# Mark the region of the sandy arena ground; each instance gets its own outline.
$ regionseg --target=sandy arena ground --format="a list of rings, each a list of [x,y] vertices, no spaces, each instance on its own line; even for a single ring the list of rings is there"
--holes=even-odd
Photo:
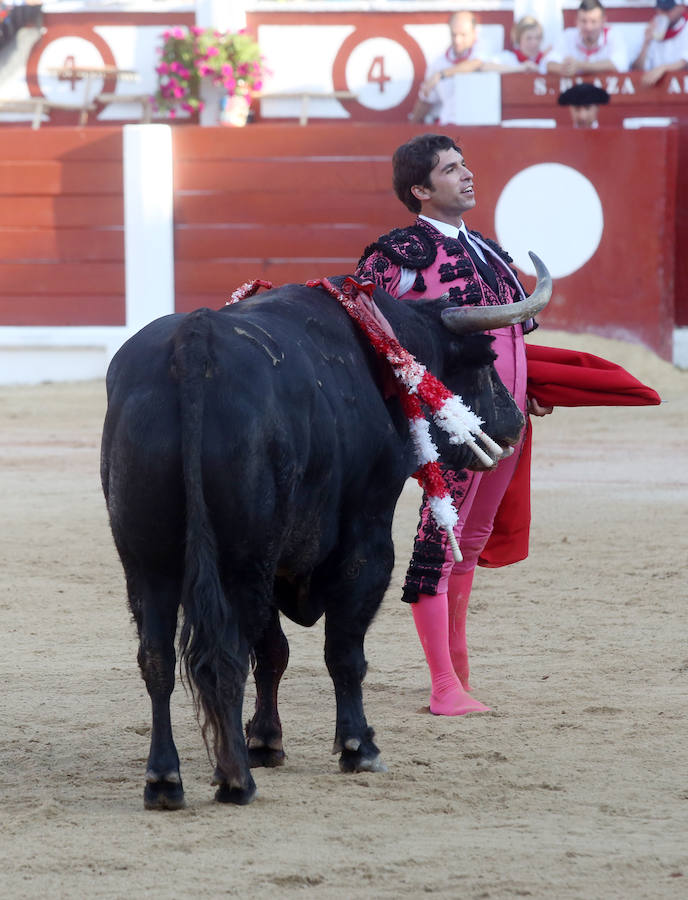
[[[475,696],[494,707],[489,715],[449,719],[428,715],[428,677],[408,607],[398,601],[415,525],[419,494],[411,483],[400,500],[395,528],[398,561],[392,584],[367,640],[366,709],[390,773],[341,776],[331,749],[334,727],[334,696],[322,657],[322,628],[304,630],[287,623],[292,659],[280,693],[288,763],[278,770],[255,770],[259,797],[245,809],[212,802],[211,771],[187,695],[178,685],[172,712],[189,807],[175,814],[143,811],[143,775],[148,748],[149,704],[136,664],[136,638],[126,607],[122,574],[110,536],[98,478],[99,440],[105,402],[103,382],[0,388],[0,443],[2,656],[0,892],[4,898],[206,898],[241,896],[336,898],[530,898],[597,900],[688,896],[688,798],[687,749],[688,615],[686,511],[688,494],[688,377],[638,346],[541,330],[534,337],[542,343],[579,347],[617,361],[658,390],[666,401],[661,407],[561,409],[535,425],[531,559],[511,568],[479,572],[469,618]]]

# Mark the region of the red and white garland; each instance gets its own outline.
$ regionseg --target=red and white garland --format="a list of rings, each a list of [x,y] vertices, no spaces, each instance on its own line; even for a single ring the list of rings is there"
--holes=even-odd
[[[427,496],[433,517],[438,525],[446,531],[455,561],[461,561],[462,557],[454,534],[458,516],[439,464],[439,454],[431,437],[429,427],[421,403],[427,406],[436,424],[449,435],[450,444],[467,444],[485,465],[492,466],[502,454],[502,449],[481,431],[482,420],[466,406],[458,395],[454,395],[400,344],[389,325],[371,299],[375,284],[368,282],[360,283],[347,276],[340,290],[326,278],[306,282],[308,287],[322,287],[337,300],[366,335],[377,354],[387,360],[399,385],[402,406],[409,421],[409,429],[419,467],[414,474]],[[229,305],[254,294],[261,286],[271,288],[272,284],[258,279],[246,283],[233,293],[227,303]],[[474,437],[478,437],[494,456],[489,456],[475,442]]]

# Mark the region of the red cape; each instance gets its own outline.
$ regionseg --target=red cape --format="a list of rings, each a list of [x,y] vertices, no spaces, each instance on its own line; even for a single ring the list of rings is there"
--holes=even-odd
[[[621,367],[605,359],[583,352],[526,344],[527,366],[527,394],[545,406],[610,406],[657,405],[662,401],[656,391],[640,382]],[[528,420],[526,435],[518,464],[513,477],[498,509],[491,535],[478,561],[478,565],[485,567],[499,567],[523,560],[528,554],[530,523],[530,470],[532,429]]]

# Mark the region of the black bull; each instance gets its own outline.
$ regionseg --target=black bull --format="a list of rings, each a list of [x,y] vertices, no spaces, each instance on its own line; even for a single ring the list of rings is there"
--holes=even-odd
[[[366,670],[364,635],[381,603],[393,567],[392,516],[401,488],[415,467],[407,426],[398,398],[381,387],[382,365],[345,311],[321,289],[291,284],[217,311],[204,309],[157,319],[126,342],[113,359],[107,375],[108,406],[102,442],[102,479],[113,535],[125,572],[129,603],[139,632],[138,660],[152,704],[152,735],[143,803],[149,808],[182,807],[183,791],[170,719],[170,700],[175,678],[175,636],[179,606],[184,611],[179,650],[208,745],[216,759],[217,800],[247,804],[256,792],[249,766],[280,764],[284,757],[276,691],[288,658],[288,645],[279,623],[279,611],[302,625],[311,625],[325,614],[325,659],[336,693],[335,745],[343,771],[384,769],[364,714],[361,685]],[[377,289],[374,299],[404,346],[479,414],[487,433],[504,446],[517,441],[523,417],[494,371],[490,337],[480,334],[459,337],[442,324],[443,299],[404,304]],[[255,653],[256,709],[243,737],[242,703],[251,652]],[[455,467],[479,466],[470,450],[442,443],[443,460]]]

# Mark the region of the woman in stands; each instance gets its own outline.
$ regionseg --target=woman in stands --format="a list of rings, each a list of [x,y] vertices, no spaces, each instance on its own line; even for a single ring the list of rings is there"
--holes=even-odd
[[[524,16],[514,24],[510,35],[512,48],[503,51],[491,61],[485,64],[482,70],[498,71],[502,73],[525,72],[538,72],[542,74],[546,73],[546,57],[552,47],[542,48],[543,38],[543,29],[538,20],[531,16]]]

